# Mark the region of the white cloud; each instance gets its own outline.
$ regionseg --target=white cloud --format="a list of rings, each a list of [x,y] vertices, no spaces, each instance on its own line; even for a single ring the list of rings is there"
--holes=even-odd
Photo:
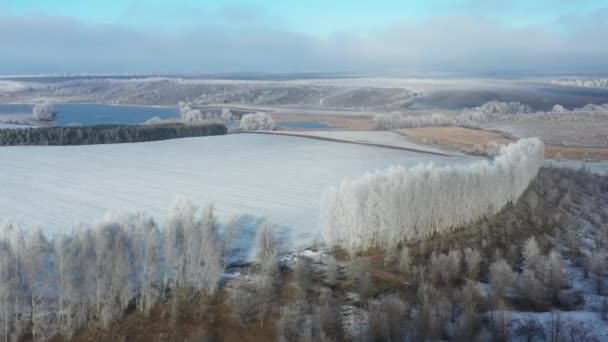
[[[263,24],[267,19],[261,14],[248,25],[227,26],[201,20],[202,24],[172,32],[144,31],[113,24],[88,24],[71,18],[35,15],[0,15],[0,32],[11,32],[0,36],[0,73],[33,72],[146,72],[154,73],[262,71],[284,72],[297,71],[372,71],[399,70],[572,72],[608,71],[608,46],[602,42],[608,34],[608,11],[603,10],[560,20],[555,30],[540,26],[514,27],[502,24],[497,21],[470,16],[438,16],[422,21],[397,22],[376,30],[364,33],[345,31],[335,33],[323,38],[273,28]],[[221,9],[226,17],[236,17],[255,12],[255,8],[226,8]]]

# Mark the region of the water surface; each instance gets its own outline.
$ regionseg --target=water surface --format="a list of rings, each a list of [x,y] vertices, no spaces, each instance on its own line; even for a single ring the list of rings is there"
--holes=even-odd
[[[165,119],[173,118],[179,116],[178,109],[174,107],[127,106],[123,105],[93,104],[56,104],[55,107],[58,111],[55,124],[60,126],[77,125],[118,124],[128,124],[130,125],[143,123],[148,120],[154,117]],[[33,105],[27,104],[0,104],[0,114],[32,113]]]

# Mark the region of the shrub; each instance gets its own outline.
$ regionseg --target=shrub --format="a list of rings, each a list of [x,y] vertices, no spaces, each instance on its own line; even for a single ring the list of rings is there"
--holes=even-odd
[[[45,102],[34,105],[33,110],[33,114],[34,118],[40,121],[53,121],[57,113],[52,102],[46,100]]]
[[[257,112],[259,113],[255,113],[247,114],[243,115],[240,122],[240,128],[247,131],[266,130],[273,130],[275,126],[275,123],[270,115],[262,112]]]

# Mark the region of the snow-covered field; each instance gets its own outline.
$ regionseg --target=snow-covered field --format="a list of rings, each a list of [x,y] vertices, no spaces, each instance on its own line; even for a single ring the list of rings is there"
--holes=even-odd
[[[283,134],[289,134],[302,135],[314,137],[334,139],[358,143],[384,145],[431,152],[456,155],[460,155],[459,153],[445,150],[426,145],[418,144],[406,139],[403,135],[390,131],[369,130],[363,131],[342,131],[324,130],[322,131],[276,131],[276,133]]]
[[[344,177],[357,177],[367,172],[397,164],[409,166],[422,162],[449,163],[466,163],[475,159],[470,157],[445,157],[377,147],[347,144],[294,137],[271,135],[238,134],[224,136],[182,139],[147,143],[109,145],[45,147],[0,147],[0,219],[11,219],[32,229],[40,226],[43,230],[52,234],[70,231],[79,222],[91,223],[99,219],[108,211],[145,211],[162,222],[166,216],[170,204],[178,195],[187,198],[198,204],[214,204],[221,219],[225,220],[233,215],[246,214],[284,226],[290,233],[290,240],[296,248],[308,244],[319,234],[320,194],[329,186],[339,184]]]

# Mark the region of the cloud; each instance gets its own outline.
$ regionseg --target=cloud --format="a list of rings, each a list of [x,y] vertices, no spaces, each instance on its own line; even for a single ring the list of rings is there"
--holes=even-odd
[[[262,24],[269,20],[254,8],[225,7],[220,10],[224,17],[238,21],[239,17],[251,15],[251,25],[230,25],[205,22],[175,31],[138,30],[132,27],[113,24],[90,24],[72,18],[42,15],[0,15],[0,69],[0,73],[55,72],[119,72],[164,73],[259,71],[266,72],[347,71],[367,72],[393,70],[417,71],[424,70],[474,72],[480,71],[608,72],[608,46],[603,42],[608,34],[608,10],[603,10],[573,17],[561,17],[553,29],[543,26],[513,27],[496,21],[475,16],[436,16],[425,20],[396,22],[379,29],[363,33],[351,31],[336,32],[325,37],[296,33]]]

